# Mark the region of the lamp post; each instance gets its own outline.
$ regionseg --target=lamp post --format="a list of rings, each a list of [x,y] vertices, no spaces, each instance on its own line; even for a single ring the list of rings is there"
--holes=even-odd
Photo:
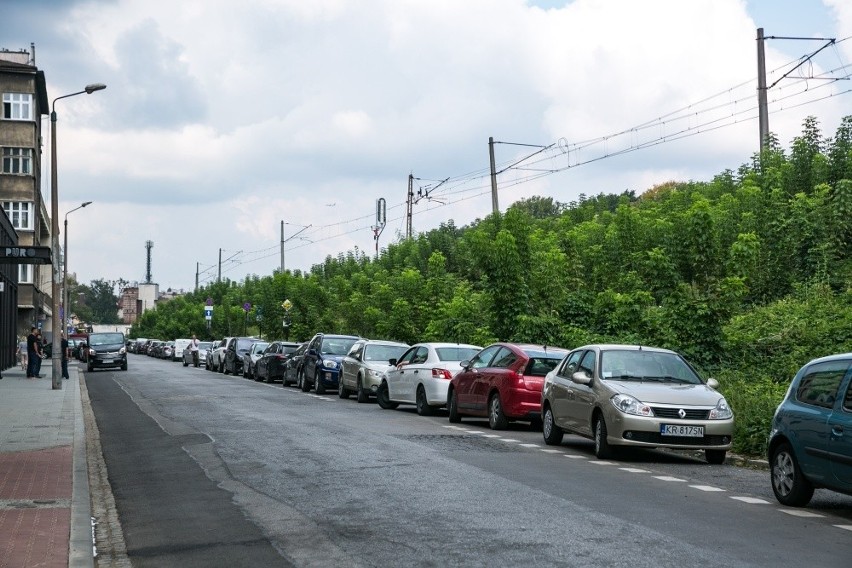
[[[57,116],[55,110],[55,105],[58,100],[85,93],[86,94],[105,89],[107,85],[96,83],[85,86],[84,90],[55,98],[52,103],[50,116],[51,124],[51,241],[52,263],[52,309],[53,313],[52,324],[52,390],[62,390],[61,365],[61,354],[60,301],[59,281],[60,277],[59,253],[58,190],[57,159],[56,126]]]
[[[62,329],[66,330],[66,320],[70,317],[67,271],[68,257],[68,214],[92,204],[91,200],[83,203],[79,206],[65,213],[63,230],[64,240],[63,253],[64,251],[62,290],[63,300]]]

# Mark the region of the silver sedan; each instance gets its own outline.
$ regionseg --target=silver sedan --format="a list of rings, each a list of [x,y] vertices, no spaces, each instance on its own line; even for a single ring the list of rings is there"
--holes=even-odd
[[[340,379],[338,383],[338,393],[340,398],[347,398],[350,394],[355,393],[359,403],[368,402],[370,395],[375,395],[387,372],[391,366],[390,361],[398,359],[409,346],[403,343],[375,340],[361,339],[354,343],[342,361],[342,370]]]

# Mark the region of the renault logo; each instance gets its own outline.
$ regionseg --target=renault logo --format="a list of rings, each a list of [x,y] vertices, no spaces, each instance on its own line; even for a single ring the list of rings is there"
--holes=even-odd
[[[684,419],[686,416],[686,411],[683,409],[679,409],[678,414],[678,416],[682,419]]]

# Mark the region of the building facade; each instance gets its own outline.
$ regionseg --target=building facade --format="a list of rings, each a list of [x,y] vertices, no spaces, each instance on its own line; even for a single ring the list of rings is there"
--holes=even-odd
[[[0,50],[0,96],[2,100],[2,113],[0,117],[0,156],[2,160],[0,171],[0,205],[17,234],[19,246],[50,246],[51,224],[42,194],[42,117],[50,113],[44,73],[36,68],[31,52]],[[20,264],[14,267],[18,271],[16,327],[19,335],[28,333],[30,327],[36,326],[49,331],[52,325],[51,265]]]

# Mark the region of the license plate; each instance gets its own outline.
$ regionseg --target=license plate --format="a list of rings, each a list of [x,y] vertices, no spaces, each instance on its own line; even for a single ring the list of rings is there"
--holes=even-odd
[[[704,437],[704,426],[702,426],[662,424],[660,428],[660,432],[662,436],[694,437]]]
[[[113,363],[113,360],[111,359],[103,359],[102,362],[104,364],[109,364]]]

